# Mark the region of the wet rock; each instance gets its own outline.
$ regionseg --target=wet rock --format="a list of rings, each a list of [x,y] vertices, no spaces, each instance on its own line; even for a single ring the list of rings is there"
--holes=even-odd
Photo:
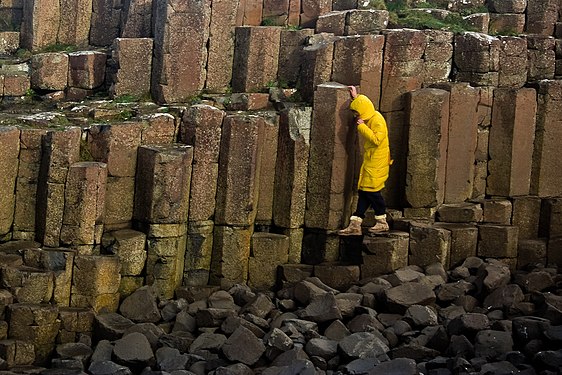
[[[431,287],[425,285],[409,282],[389,289],[385,291],[385,296],[388,304],[389,310],[400,313],[403,313],[410,305],[427,305],[435,302],[436,297]]]
[[[180,353],[178,349],[166,347],[162,347],[157,349],[155,353],[156,367],[161,370],[170,372],[177,370],[185,370],[188,360],[187,355]]]
[[[129,368],[111,361],[95,361],[97,362],[92,362],[88,369],[89,372],[93,375],[108,375],[112,374],[119,375],[131,375],[133,374]]]
[[[113,353],[116,362],[123,364],[132,369],[141,369],[153,365],[154,359],[154,355],[148,339],[142,333],[134,332],[116,341],[114,346]]]
[[[105,314],[96,315],[94,323],[95,330],[96,336],[98,340],[106,340],[113,341],[118,339],[122,336],[126,329],[127,329],[135,324],[131,320],[126,318],[119,314],[115,313],[107,313]]]
[[[399,358],[384,362],[383,362],[375,367],[374,369],[368,372],[368,375],[417,375],[419,372],[417,368],[416,363],[414,360],[406,358]]]
[[[510,332],[506,332],[490,330],[483,330],[476,334],[474,346],[475,350],[475,355],[478,357],[484,357],[490,360],[498,359],[503,355],[513,350],[513,340]]]
[[[120,313],[125,317],[135,322],[152,323],[158,322],[162,317],[158,308],[157,301],[158,295],[156,289],[149,286],[145,286],[140,288],[124,299],[119,308]]]
[[[229,337],[222,347],[222,351],[227,358],[232,361],[237,361],[250,366],[257,362],[266,349],[262,341],[260,340],[247,329],[241,326]]]
[[[335,296],[330,292],[314,297],[304,310],[301,310],[297,312],[302,318],[308,319],[317,322],[323,322],[342,318]]]
[[[338,343],[339,348],[343,354],[350,358],[356,359],[359,358],[377,358],[380,356],[384,357],[389,350],[389,347],[378,337],[375,334],[367,332],[358,332],[346,337]]]

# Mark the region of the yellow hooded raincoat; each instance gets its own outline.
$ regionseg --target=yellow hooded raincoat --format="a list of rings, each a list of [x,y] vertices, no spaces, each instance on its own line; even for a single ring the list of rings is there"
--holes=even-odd
[[[364,154],[358,184],[358,189],[365,191],[372,192],[380,191],[384,186],[389,174],[389,167],[392,163],[390,156],[390,152],[387,127],[385,119],[379,112],[375,110],[373,103],[364,95],[358,95],[350,104],[350,109],[356,112],[365,123],[357,125],[357,130],[364,140]]]

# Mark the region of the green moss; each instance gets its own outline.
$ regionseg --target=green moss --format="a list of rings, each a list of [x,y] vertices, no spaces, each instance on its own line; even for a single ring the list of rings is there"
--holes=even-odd
[[[80,142],[80,161],[95,161],[92,155],[87,142],[88,141],[82,140]]]
[[[452,12],[443,19],[439,19],[430,13],[410,10],[405,10],[398,12],[390,18],[390,23],[398,27],[404,27],[416,29],[424,29],[445,30],[457,33],[465,31],[471,31],[472,27],[464,20],[460,14]]]
[[[49,45],[45,47],[40,51],[42,52],[74,52],[78,50],[78,47],[73,45],[56,43],[56,44]]]
[[[366,7],[367,9],[380,10],[387,10],[387,6],[384,0],[370,0],[368,5]]]

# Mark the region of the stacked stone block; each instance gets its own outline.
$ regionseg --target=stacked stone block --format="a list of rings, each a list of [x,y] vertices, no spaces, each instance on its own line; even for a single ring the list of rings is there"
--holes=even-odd
[[[552,36],[532,35],[527,35],[528,58],[527,81],[536,81],[553,79],[555,75],[556,60],[555,49],[555,40]]]
[[[60,19],[58,26],[57,43],[66,45],[85,46],[89,46],[89,38],[90,26],[92,15],[92,8],[93,0],[60,0]]]
[[[494,103],[492,115],[492,125],[490,129],[488,170],[487,191],[488,195],[503,196],[515,196],[528,195],[530,187],[533,151],[533,142],[535,137],[536,91],[532,89],[495,89],[494,94]]]
[[[309,40],[309,45],[304,48],[304,59],[300,76],[300,81],[301,93],[303,100],[312,103],[315,91],[317,86],[330,81],[331,77],[334,49],[334,42],[337,38],[330,34],[318,34]]]
[[[412,264],[424,267],[437,262],[442,264],[447,270],[450,266],[451,252],[451,231],[440,227],[420,222],[412,222],[410,226],[408,264]]]
[[[131,95],[143,97],[150,93],[150,88],[152,64],[152,54],[153,40],[148,38],[117,38],[113,41],[111,65],[113,65],[111,83],[109,91],[112,96]]]
[[[24,2],[19,0],[10,0],[0,3],[0,19],[4,19],[4,26],[9,30],[19,30],[21,25],[23,13]],[[9,33],[15,33],[19,34],[19,32],[4,31],[2,32]],[[17,38],[19,45],[19,35]]]
[[[0,267],[1,279],[2,288],[11,292],[17,302],[21,303],[40,304],[45,304],[50,303],[53,296],[54,284],[54,272],[21,265],[12,265],[8,264]]]
[[[47,302],[52,302],[59,306],[70,306],[70,301],[72,279],[72,275],[74,258],[76,254],[76,250],[65,248],[57,248],[53,249],[49,248],[42,249],[36,248],[23,249],[23,259],[26,266],[47,271],[52,273],[54,280],[52,294],[52,298]]]
[[[277,267],[288,262],[289,246],[289,238],[285,235],[266,233],[254,233],[252,236],[251,250],[248,267],[248,285],[252,288],[259,290],[269,290],[276,286],[277,276]]]
[[[154,36],[154,54],[152,74],[152,93],[155,100],[161,103],[167,103],[182,102],[197,94],[203,89],[206,77],[205,67],[207,60],[207,43],[209,35],[209,23],[211,14],[209,2],[194,0],[185,1],[179,4],[173,0],[156,1],[153,17],[155,27]]]
[[[207,78],[205,86],[210,92],[225,92],[229,87],[232,76],[235,40],[234,37],[234,30],[236,26],[236,18],[239,1],[223,0],[215,0],[212,2],[209,32],[209,46],[207,64]]]
[[[479,232],[478,247],[477,253],[479,257],[504,258],[517,258],[518,236],[518,227],[507,225],[481,224],[478,229]]]
[[[542,197],[562,196],[562,174],[559,173],[562,167],[562,161],[557,155],[560,148],[559,140],[562,138],[562,81],[545,80],[540,82],[538,87],[536,129],[534,146],[530,194]]]
[[[70,127],[60,131],[49,131],[43,138],[43,151],[39,182],[37,188],[37,219],[36,226],[37,240],[46,246],[57,247],[60,243],[60,237],[63,220],[65,203],[65,186],[70,166],[79,160],[80,150],[81,129],[76,127]]]
[[[51,355],[55,349],[56,338],[60,325],[58,318],[59,311],[57,306],[46,304],[41,305],[37,304],[26,304],[19,303],[10,305],[8,309],[9,321],[9,339],[22,341],[33,345],[35,354],[34,365],[47,365]]]
[[[475,152],[474,178],[473,185],[472,199],[481,199],[485,197],[486,187],[487,183],[489,154],[488,150],[489,140],[489,129],[491,125],[491,115],[493,104],[493,87],[480,87],[480,92],[477,112],[478,122],[477,144]]]
[[[10,234],[14,220],[14,216],[16,200],[15,190],[18,173],[18,157],[20,149],[20,130],[14,127],[0,127],[0,147],[3,151],[0,155],[0,172],[3,177],[0,181],[0,239],[10,239]]]
[[[151,25],[152,16],[153,2],[150,0],[132,0],[124,2],[123,11],[123,16],[121,22],[121,37],[126,38],[148,38],[152,36],[152,23]]]
[[[449,98],[449,112],[448,139],[446,158],[445,186],[444,203],[454,203],[463,202],[471,198],[472,194],[474,177],[474,155],[477,144],[478,127],[477,108],[480,94],[478,89],[474,88],[467,84],[460,83],[449,85],[447,88],[450,93]]]
[[[68,86],[84,90],[91,90],[99,87],[104,83],[105,79],[106,54],[98,51],[81,51],[68,54],[69,71],[68,78]]]
[[[215,217],[215,227],[211,271],[211,283],[238,283],[247,281],[248,261],[250,250],[250,239],[252,232],[252,226],[256,218],[259,194],[259,188],[264,131],[263,118],[253,115],[235,114],[224,117],[220,148],[219,173]]]
[[[60,326],[56,341],[57,341],[57,344],[72,343],[79,342],[81,338],[86,337],[84,336],[91,337],[92,335],[94,318],[94,313],[92,310],[83,308],[59,307],[59,314],[58,318],[60,321]]]
[[[135,184],[135,201],[134,218],[136,223],[147,235],[147,252],[146,283],[155,286],[159,293],[166,298],[172,298],[177,287],[181,286],[183,276],[186,245],[189,199],[193,154],[193,147],[185,145],[174,144],[167,146],[143,146],[139,148],[138,159],[142,168],[138,169]]]
[[[124,229],[105,233],[102,239],[102,249],[104,253],[116,255],[119,259],[121,266],[120,272],[121,276],[119,291],[122,298],[126,297],[139,288],[144,285],[145,278],[144,271],[147,257],[146,244],[146,234],[130,229]]]
[[[363,249],[361,269],[361,278],[365,278],[374,277],[392,272],[408,265],[409,236],[408,232],[392,231],[388,237],[370,237],[366,236],[363,241]]]
[[[361,93],[369,97],[377,109],[380,98],[380,94],[384,41],[384,37],[380,35],[366,35],[364,36],[352,36],[340,39],[335,42],[334,54],[332,72],[332,81],[342,83],[346,85],[357,85],[361,87]]]
[[[145,124],[141,122],[128,122],[108,125],[94,125],[88,130],[87,140],[90,153],[95,161],[107,163],[107,187],[105,199],[105,228],[109,230],[120,229],[130,227],[133,215],[135,180],[137,161],[137,150],[140,145]]]
[[[513,206],[511,201],[507,199],[499,198],[491,198],[489,199],[485,199],[481,202],[483,210],[483,222],[487,223],[505,225],[510,225],[511,221]]]
[[[527,42],[525,37],[501,36],[499,37],[500,45],[499,65],[500,67],[498,81],[498,87],[512,87],[516,88],[521,87],[527,82]]]
[[[35,238],[36,203],[38,182],[42,157],[42,138],[47,132],[47,130],[41,129],[21,129],[20,138],[20,147],[18,171],[15,193],[15,207],[13,227],[13,239],[27,240],[31,240]]]
[[[304,58],[304,49],[307,38],[315,34],[313,29],[303,29],[301,30],[281,30],[280,38],[279,57],[277,77],[278,82],[289,85],[291,87],[295,87],[298,81]]]
[[[530,34],[539,34],[547,36],[551,36],[554,32],[555,24],[558,20],[558,14],[560,5],[558,0],[544,0],[542,1],[528,1],[527,4],[526,16],[527,18],[526,29],[525,31]]]
[[[40,53],[32,56],[31,61],[31,86],[33,89],[48,90],[63,90],[67,87],[69,66],[69,58],[67,54],[61,53]]]
[[[422,89],[411,92],[409,98],[409,126],[406,186],[406,199],[412,208],[434,207],[444,202],[445,191],[446,155],[446,149],[448,141],[449,113],[449,98],[450,94],[446,91],[437,89]]]
[[[315,96],[311,129],[310,134],[310,149],[305,218],[306,227],[327,230],[334,230],[342,227],[351,212],[351,200],[356,188],[353,183],[357,167],[357,136],[353,128],[349,126],[352,120],[352,115],[349,109],[349,95],[347,87],[336,83],[327,83],[318,86]]]
[[[424,80],[426,85],[444,81],[448,81],[452,69],[453,61],[453,48],[454,34],[448,31],[436,30],[424,30],[424,32],[427,36],[427,43],[423,57],[424,61]]]
[[[121,267],[119,258],[115,256],[83,255],[77,255],[74,259],[74,266],[72,276],[72,283],[70,305],[71,307],[90,308],[97,313],[104,312],[113,312],[117,311],[119,304],[119,289],[121,276],[119,272]]]
[[[0,75],[0,84],[3,83],[3,88],[2,92],[4,97],[20,97],[26,95],[30,87],[30,78],[27,73],[19,71],[11,72],[9,71]]]
[[[534,196],[521,196],[519,197],[514,197],[512,201],[512,214],[511,223],[519,228],[518,237],[518,241],[538,238],[539,221],[541,206],[541,198]]]
[[[489,30],[490,33],[515,33],[519,34],[523,33],[525,26],[525,11],[527,7],[527,0],[512,0],[508,1],[498,0],[493,0],[488,3],[488,7],[491,11],[490,15]]]
[[[247,25],[248,26],[257,26],[261,25],[262,21],[263,5],[263,0],[238,0],[238,9],[236,19],[236,25],[239,26]]]
[[[455,36],[454,60],[458,70],[456,80],[461,81],[468,82],[475,86],[497,86],[499,79],[499,60],[501,44],[499,39],[485,34],[472,32],[465,32]]]
[[[60,0],[32,0],[24,2],[21,30],[21,47],[35,51],[47,46],[56,44],[61,11]]]
[[[444,229],[450,232],[450,248],[449,267],[451,268],[459,266],[463,263],[466,258],[477,256],[478,232],[478,228],[476,225],[467,223],[435,223],[436,227]]]
[[[308,107],[302,108],[291,108],[281,113],[277,154],[278,159],[284,161],[276,164],[274,197],[273,204],[273,221],[275,225],[284,229],[284,234],[290,238],[288,262],[293,263],[300,263],[302,238],[306,204],[306,189],[310,142],[310,135],[312,108]]]
[[[27,341],[17,340],[5,339],[0,341],[0,356],[4,359],[7,366],[11,368],[19,366],[27,366],[32,365],[35,361],[35,349],[33,343]]]
[[[121,19],[122,5],[119,1],[117,3],[112,0],[92,0],[92,11],[90,31],[90,44],[97,46],[110,46],[114,39],[120,36],[120,25]]]
[[[213,249],[213,238],[214,222],[211,220],[202,220],[198,221],[189,221],[188,226],[188,231],[183,278],[183,284],[189,286],[203,286],[208,284],[210,274]]]
[[[263,124],[261,144],[262,143],[261,161],[262,165],[270,167],[261,169],[258,182],[259,188],[255,223],[259,225],[270,226],[273,220],[273,208],[275,181],[275,173],[277,161],[278,138],[279,130],[279,117],[276,112],[262,112],[258,114],[262,118]]]
[[[65,204],[60,238],[62,244],[70,245],[77,249],[80,254],[92,254],[96,246],[100,246],[103,229],[103,222],[105,207],[105,199],[107,176],[107,167],[105,163],[91,162],[81,162],[70,165],[65,188]]]
[[[547,258],[548,264],[556,265],[560,266],[562,263],[562,257],[561,253],[562,245],[562,198],[550,198],[542,200],[539,232],[539,236],[547,239]]]
[[[330,12],[332,9],[332,0],[301,0],[300,26],[304,28],[308,28],[309,27],[314,28],[316,24],[318,18],[323,14]]]
[[[247,92],[258,91],[277,80],[281,29],[277,27],[237,27],[236,30],[234,56],[234,64],[232,80],[232,88],[234,92]]]

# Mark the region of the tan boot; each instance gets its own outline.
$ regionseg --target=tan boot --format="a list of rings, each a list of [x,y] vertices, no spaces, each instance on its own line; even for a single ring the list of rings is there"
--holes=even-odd
[[[362,224],[362,218],[361,218],[357,216],[351,216],[350,221],[350,222],[347,228],[338,231],[338,234],[344,236],[362,235],[361,222]]]
[[[386,232],[389,230],[389,226],[386,220],[386,214],[382,215],[375,216],[376,222],[376,224],[372,227],[368,229],[369,233],[375,234],[379,233]]]

